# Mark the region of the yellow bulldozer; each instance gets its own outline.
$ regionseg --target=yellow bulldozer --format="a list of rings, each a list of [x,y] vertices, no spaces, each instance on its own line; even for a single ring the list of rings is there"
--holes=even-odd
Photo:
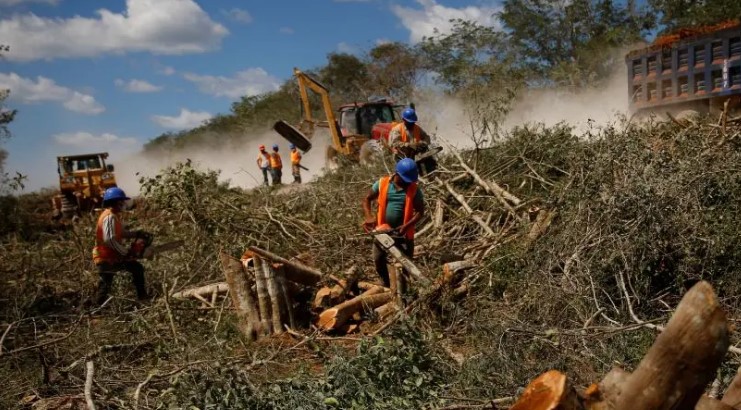
[[[107,188],[117,186],[114,171],[114,166],[105,162],[108,157],[108,152],[56,157],[57,161],[60,191],[52,198],[53,214],[54,219],[71,218],[101,207],[103,194]]]

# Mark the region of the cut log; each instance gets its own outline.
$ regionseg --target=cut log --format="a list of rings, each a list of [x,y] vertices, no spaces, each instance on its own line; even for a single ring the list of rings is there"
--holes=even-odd
[[[293,307],[293,301],[290,295],[287,279],[286,281],[285,276],[284,269],[276,269],[275,272],[280,295],[280,299],[283,305],[288,316],[288,323],[291,329],[295,328],[295,319]]]
[[[737,373],[728,387],[721,401],[733,407],[741,407],[741,366],[737,371]]]
[[[635,371],[625,382],[615,408],[636,410],[693,408],[703,394],[706,385],[715,377],[716,371],[728,348],[728,330],[724,313],[721,308],[710,284],[703,281],[693,286],[683,298],[665,329],[658,337]]]
[[[281,307],[282,303],[280,290],[276,278],[275,272],[271,264],[266,261],[262,261],[262,268],[271,304],[271,314],[273,334],[280,334],[283,332]]]
[[[387,288],[380,283],[371,282],[363,281],[359,281],[358,284],[358,288],[361,290],[366,291],[371,289],[375,287],[380,287],[385,291],[390,291],[390,288]]]
[[[335,329],[343,325],[354,314],[364,309],[373,309],[389,302],[394,298],[392,292],[383,292],[383,288],[378,287],[368,290],[363,294],[340,304],[321,313],[319,317],[318,324],[319,328],[326,331]]]
[[[495,236],[494,232],[485,222],[481,217],[475,214],[473,210],[465,199],[463,195],[456,192],[453,188],[449,183],[445,182],[444,185],[450,194],[461,204],[464,209],[479,226],[483,229],[487,236]]]
[[[443,202],[441,199],[437,199],[435,205],[435,209],[433,219],[433,223],[436,230],[442,227],[444,220],[444,211]]]
[[[387,234],[383,233],[377,233],[373,235],[376,242],[380,245],[382,249],[386,249],[393,258],[401,264],[407,272],[424,285],[429,284],[429,280],[425,277],[424,277],[419,269],[413,262],[413,261],[404,254],[394,245],[395,243],[393,238]]]
[[[373,309],[378,316],[379,323],[383,321],[398,310],[398,305],[393,301]]]
[[[555,370],[551,370],[534,379],[525,389],[522,395],[509,410],[575,410],[583,408],[580,403],[576,392],[568,381],[566,375]]]
[[[324,275],[320,271],[305,265],[297,261],[290,261],[277,255],[254,246],[250,246],[248,249],[256,254],[265,258],[284,265],[285,274],[287,280],[310,286],[314,286],[321,281]]]
[[[444,264],[442,270],[442,283],[448,283],[453,281],[456,274],[465,270],[478,266],[481,260],[475,259],[468,259],[465,260],[450,262]]]
[[[264,335],[268,335],[272,333],[272,324],[270,300],[267,289],[265,278],[263,265],[267,263],[258,256],[254,256],[251,260],[253,261],[254,269],[253,271],[256,285],[256,290],[261,323]]]
[[[251,284],[245,274],[241,263],[224,252],[220,252],[219,256],[222,266],[223,272],[229,285],[232,302],[236,309],[241,322],[241,330],[249,339],[254,340],[260,327],[259,323],[259,315],[250,291]]]
[[[215,292],[218,294],[225,293],[229,289],[229,285],[225,282],[221,282],[188,289],[181,291],[173,293],[170,297],[176,299],[184,299],[197,296],[204,297],[211,295]]]

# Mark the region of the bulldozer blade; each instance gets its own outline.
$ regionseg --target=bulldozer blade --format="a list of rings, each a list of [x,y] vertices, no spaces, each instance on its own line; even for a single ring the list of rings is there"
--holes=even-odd
[[[177,240],[179,241],[174,241],[159,245],[151,246],[145,249],[143,257],[145,259],[151,259],[153,255],[171,250],[176,249],[184,245],[184,240]]]
[[[279,120],[274,124],[273,129],[291,143],[292,143],[299,149],[305,152],[307,152],[311,149],[312,145],[310,140],[300,131],[293,126],[282,120]]]

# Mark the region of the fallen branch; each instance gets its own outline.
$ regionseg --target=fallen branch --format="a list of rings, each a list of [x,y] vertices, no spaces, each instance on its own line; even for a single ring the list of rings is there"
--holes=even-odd
[[[452,186],[448,183],[444,181],[444,186],[453,197],[461,204],[464,209],[471,217],[485,232],[487,236],[495,236],[494,231],[482,220],[480,216],[476,215],[473,210],[462,195],[455,191]]]
[[[92,360],[86,361],[86,379],[84,389],[84,393],[88,410],[95,410],[96,408],[92,398],[92,388],[94,372],[94,364]]]
[[[309,286],[314,286],[323,279],[324,275],[321,271],[315,269],[296,261],[290,261],[275,254],[264,250],[255,246],[250,246],[248,249],[256,254],[265,258],[284,265],[287,280],[303,284]]]
[[[218,283],[210,284],[173,293],[170,297],[176,299],[183,299],[191,297],[199,296],[204,297],[211,295],[215,292],[218,294],[226,293],[229,288],[227,282],[220,282]]]

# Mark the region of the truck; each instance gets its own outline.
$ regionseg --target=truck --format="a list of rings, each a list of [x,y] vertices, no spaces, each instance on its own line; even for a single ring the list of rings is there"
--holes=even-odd
[[[741,106],[741,23],[737,21],[730,21],[711,26],[684,30],[660,37],[649,46],[629,52],[625,57],[628,79],[629,110],[634,114],[666,114],[678,117],[684,117],[700,114],[716,114],[720,112],[737,112]]]
[[[62,156],[57,156],[57,168],[59,180],[59,192],[52,197],[53,219],[72,218],[86,212],[90,212],[102,205],[102,198],[106,189],[117,186],[114,171],[114,165],[105,163],[108,156],[107,152]]]

